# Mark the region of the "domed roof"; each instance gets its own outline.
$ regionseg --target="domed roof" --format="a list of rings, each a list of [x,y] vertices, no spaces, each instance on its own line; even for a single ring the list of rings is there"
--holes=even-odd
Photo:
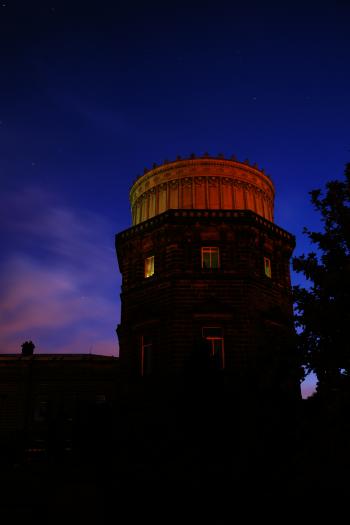
[[[151,170],[145,170],[144,174],[135,181],[130,191],[130,199],[132,211],[133,226],[169,209],[186,209],[251,210],[269,220],[273,222],[274,188],[272,181],[264,172],[255,165],[250,165],[248,161],[240,162],[234,158],[226,159],[222,156],[212,157],[207,154],[197,158],[193,155],[186,159],[179,158],[171,162],[166,161],[160,166],[154,165]]]

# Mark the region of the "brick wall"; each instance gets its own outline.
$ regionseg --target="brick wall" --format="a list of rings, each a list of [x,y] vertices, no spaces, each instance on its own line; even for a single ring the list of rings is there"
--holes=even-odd
[[[118,328],[121,363],[130,371],[140,374],[141,336],[147,334],[154,339],[153,350],[152,375],[162,375],[185,370],[195,347],[202,339],[202,326],[217,326],[222,328],[225,348],[225,372],[242,378],[255,377],[264,383],[271,376],[271,381],[281,381],[284,373],[288,376],[290,364],[293,360],[290,339],[293,333],[289,262],[294,246],[294,238],[288,233],[251,212],[233,212],[222,215],[206,211],[191,214],[182,210],[172,210],[116,236],[117,255],[122,275],[121,322]],[[220,249],[220,269],[205,270],[201,269],[201,250],[202,246],[214,246]],[[152,277],[144,278],[144,259],[151,255],[155,256],[155,272]],[[272,278],[265,275],[264,256],[271,260]]]

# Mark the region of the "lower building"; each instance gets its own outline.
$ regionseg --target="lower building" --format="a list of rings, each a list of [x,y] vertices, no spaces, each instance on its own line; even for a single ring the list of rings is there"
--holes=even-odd
[[[40,456],[63,454],[69,455],[77,443],[81,444],[91,437],[88,433],[93,431],[93,418],[98,418],[108,411],[115,404],[120,383],[118,376],[119,362],[117,358],[86,354],[36,354],[28,356],[3,353],[0,357],[0,438],[1,450],[10,458],[10,450],[17,458],[19,450],[33,460]]]

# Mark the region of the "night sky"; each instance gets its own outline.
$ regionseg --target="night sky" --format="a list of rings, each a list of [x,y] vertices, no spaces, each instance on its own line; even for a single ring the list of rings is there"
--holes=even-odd
[[[118,355],[116,328],[119,318],[120,279],[114,249],[114,234],[131,226],[128,194],[132,181],[147,167],[193,153],[235,154],[239,160],[249,159],[270,174],[276,186],[275,222],[297,236],[296,255],[311,249],[302,233],[303,226],[319,228],[319,218],[310,203],[307,192],[343,175],[345,163],[350,161],[350,1],[300,2],[191,2],[140,2],[126,1],[104,2],[17,2],[3,0],[0,4],[0,158],[1,197],[0,218],[1,239],[0,268],[0,353],[19,352],[22,341],[32,338],[38,352],[79,352]]]

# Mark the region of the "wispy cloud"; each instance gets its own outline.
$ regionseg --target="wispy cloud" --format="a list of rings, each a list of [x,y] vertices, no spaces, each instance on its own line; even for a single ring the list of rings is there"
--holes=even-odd
[[[118,274],[113,245],[113,226],[102,217],[92,212],[78,211],[57,202],[57,198],[40,190],[30,189],[14,194],[8,193],[1,208],[1,229],[7,251],[1,255],[0,268],[2,277],[0,285],[0,353],[19,352],[21,343],[26,339],[32,339],[40,352],[86,352],[116,354],[117,344],[115,329],[118,319]]]

